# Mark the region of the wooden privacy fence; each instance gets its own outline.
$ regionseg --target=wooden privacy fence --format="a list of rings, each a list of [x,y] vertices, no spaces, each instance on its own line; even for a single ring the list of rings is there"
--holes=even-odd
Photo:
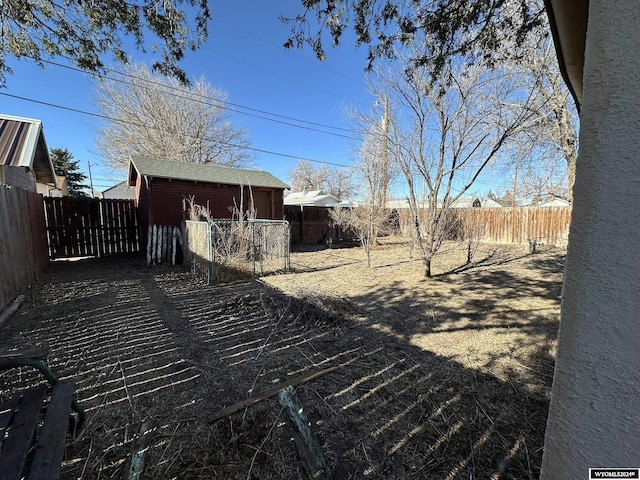
[[[514,208],[453,208],[449,210],[448,220],[451,224],[449,228],[451,239],[462,238],[470,232],[482,242],[493,243],[510,243],[521,244],[531,240],[541,243],[559,246],[567,246],[571,214],[571,207],[518,207]],[[400,228],[403,235],[409,236],[413,227],[411,215],[408,209],[398,209]]]
[[[57,258],[88,256],[99,256],[122,253],[134,253],[140,251],[139,236],[135,203],[133,200],[56,198],[44,197],[46,226],[50,258]]]
[[[568,242],[569,229],[571,217],[571,207],[519,207],[515,208],[477,208],[455,209],[456,216],[461,220],[463,224],[477,226],[479,238],[484,242],[493,243],[512,243],[521,244],[531,240],[541,243],[559,246],[566,246]]]
[[[43,207],[42,196],[30,191],[4,185],[0,185],[0,311],[44,272],[49,259],[48,256]]]
[[[341,233],[339,229],[333,224],[330,214],[332,208],[328,207],[305,206],[293,205],[284,205],[285,218],[290,223],[291,233],[291,239],[292,243],[325,243],[330,237],[334,241],[338,241]]]

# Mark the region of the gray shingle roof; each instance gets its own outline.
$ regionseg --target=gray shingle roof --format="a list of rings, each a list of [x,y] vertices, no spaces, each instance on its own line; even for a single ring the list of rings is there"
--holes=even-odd
[[[228,167],[216,165],[190,163],[136,156],[132,156],[129,177],[129,181],[133,181],[132,174],[133,167],[141,175],[154,177],[233,185],[245,185],[255,187],[264,187],[285,189],[290,187],[268,172],[263,171]]]
[[[123,181],[103,191],[101,197],[107,199],[135,199],[135,187],[129,185],[127,181]]]

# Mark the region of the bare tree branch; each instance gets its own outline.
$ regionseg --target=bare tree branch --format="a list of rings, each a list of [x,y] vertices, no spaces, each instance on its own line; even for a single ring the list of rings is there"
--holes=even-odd
[[[226,100],[226,93],[212,88],[205,80],[200,80],[187,87],[180,84],[178,80],[159,76],[142,65],[127,66],[127,76],[119,80],[111,79],[100,80],[96,87],[96,109],[105,117],[113,120],[97,128],[97,148],[113,168],[126,168],[130,154],[194,163],[212,163],[238,167],[251,165],[253,158],[247,149],[249,142],[247,133],[232,122],[230,114],[220,102]]]
[[[501,72],[489,69],[484,64],[466,65],[462,63],[443,68],[435,81],[428,69],[413,68],[410,74],[380,74],[380,83],[392,100],[391,120],[388,142],[392,157],[403,174],[414,226],[414,239],[422,257],[426,276],[431,276],[431,260],[445,239],[451,235],[456,222],[450,207],[467,192],[485,169],[494,161],[498,153],[507,146],[521,126],[529,122],[534,113],[530,105],[534,95]],[[411,52],[407,52],[407,58],[411,58]]]

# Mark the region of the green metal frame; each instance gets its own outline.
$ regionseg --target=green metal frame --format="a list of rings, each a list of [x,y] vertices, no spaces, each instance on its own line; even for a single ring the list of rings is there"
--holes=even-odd
[[[43,361],[35,359],[25,358],[17,358],[15,359],[4,359],[2,367],[3,369],[27,366],[35,367],[53,387],[59,382],[59,379]],[[72,401],[72,409],[78,414],[78,421],[76,424],[77,429],[80,429],[86,420],[86,414],[83,408],[78,403],[75,398]]]

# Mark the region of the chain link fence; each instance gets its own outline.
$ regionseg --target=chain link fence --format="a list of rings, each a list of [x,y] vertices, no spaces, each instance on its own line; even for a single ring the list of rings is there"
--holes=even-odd
[[[249,220],[217,219],[212,222],[202,222],[186,221],[187,248],[192,266],[196,270],[207,275],[210,284],[250,276],[258,276],[290,269],[290,227],[288,222],[283,220],[267,220],[259,219]]]

